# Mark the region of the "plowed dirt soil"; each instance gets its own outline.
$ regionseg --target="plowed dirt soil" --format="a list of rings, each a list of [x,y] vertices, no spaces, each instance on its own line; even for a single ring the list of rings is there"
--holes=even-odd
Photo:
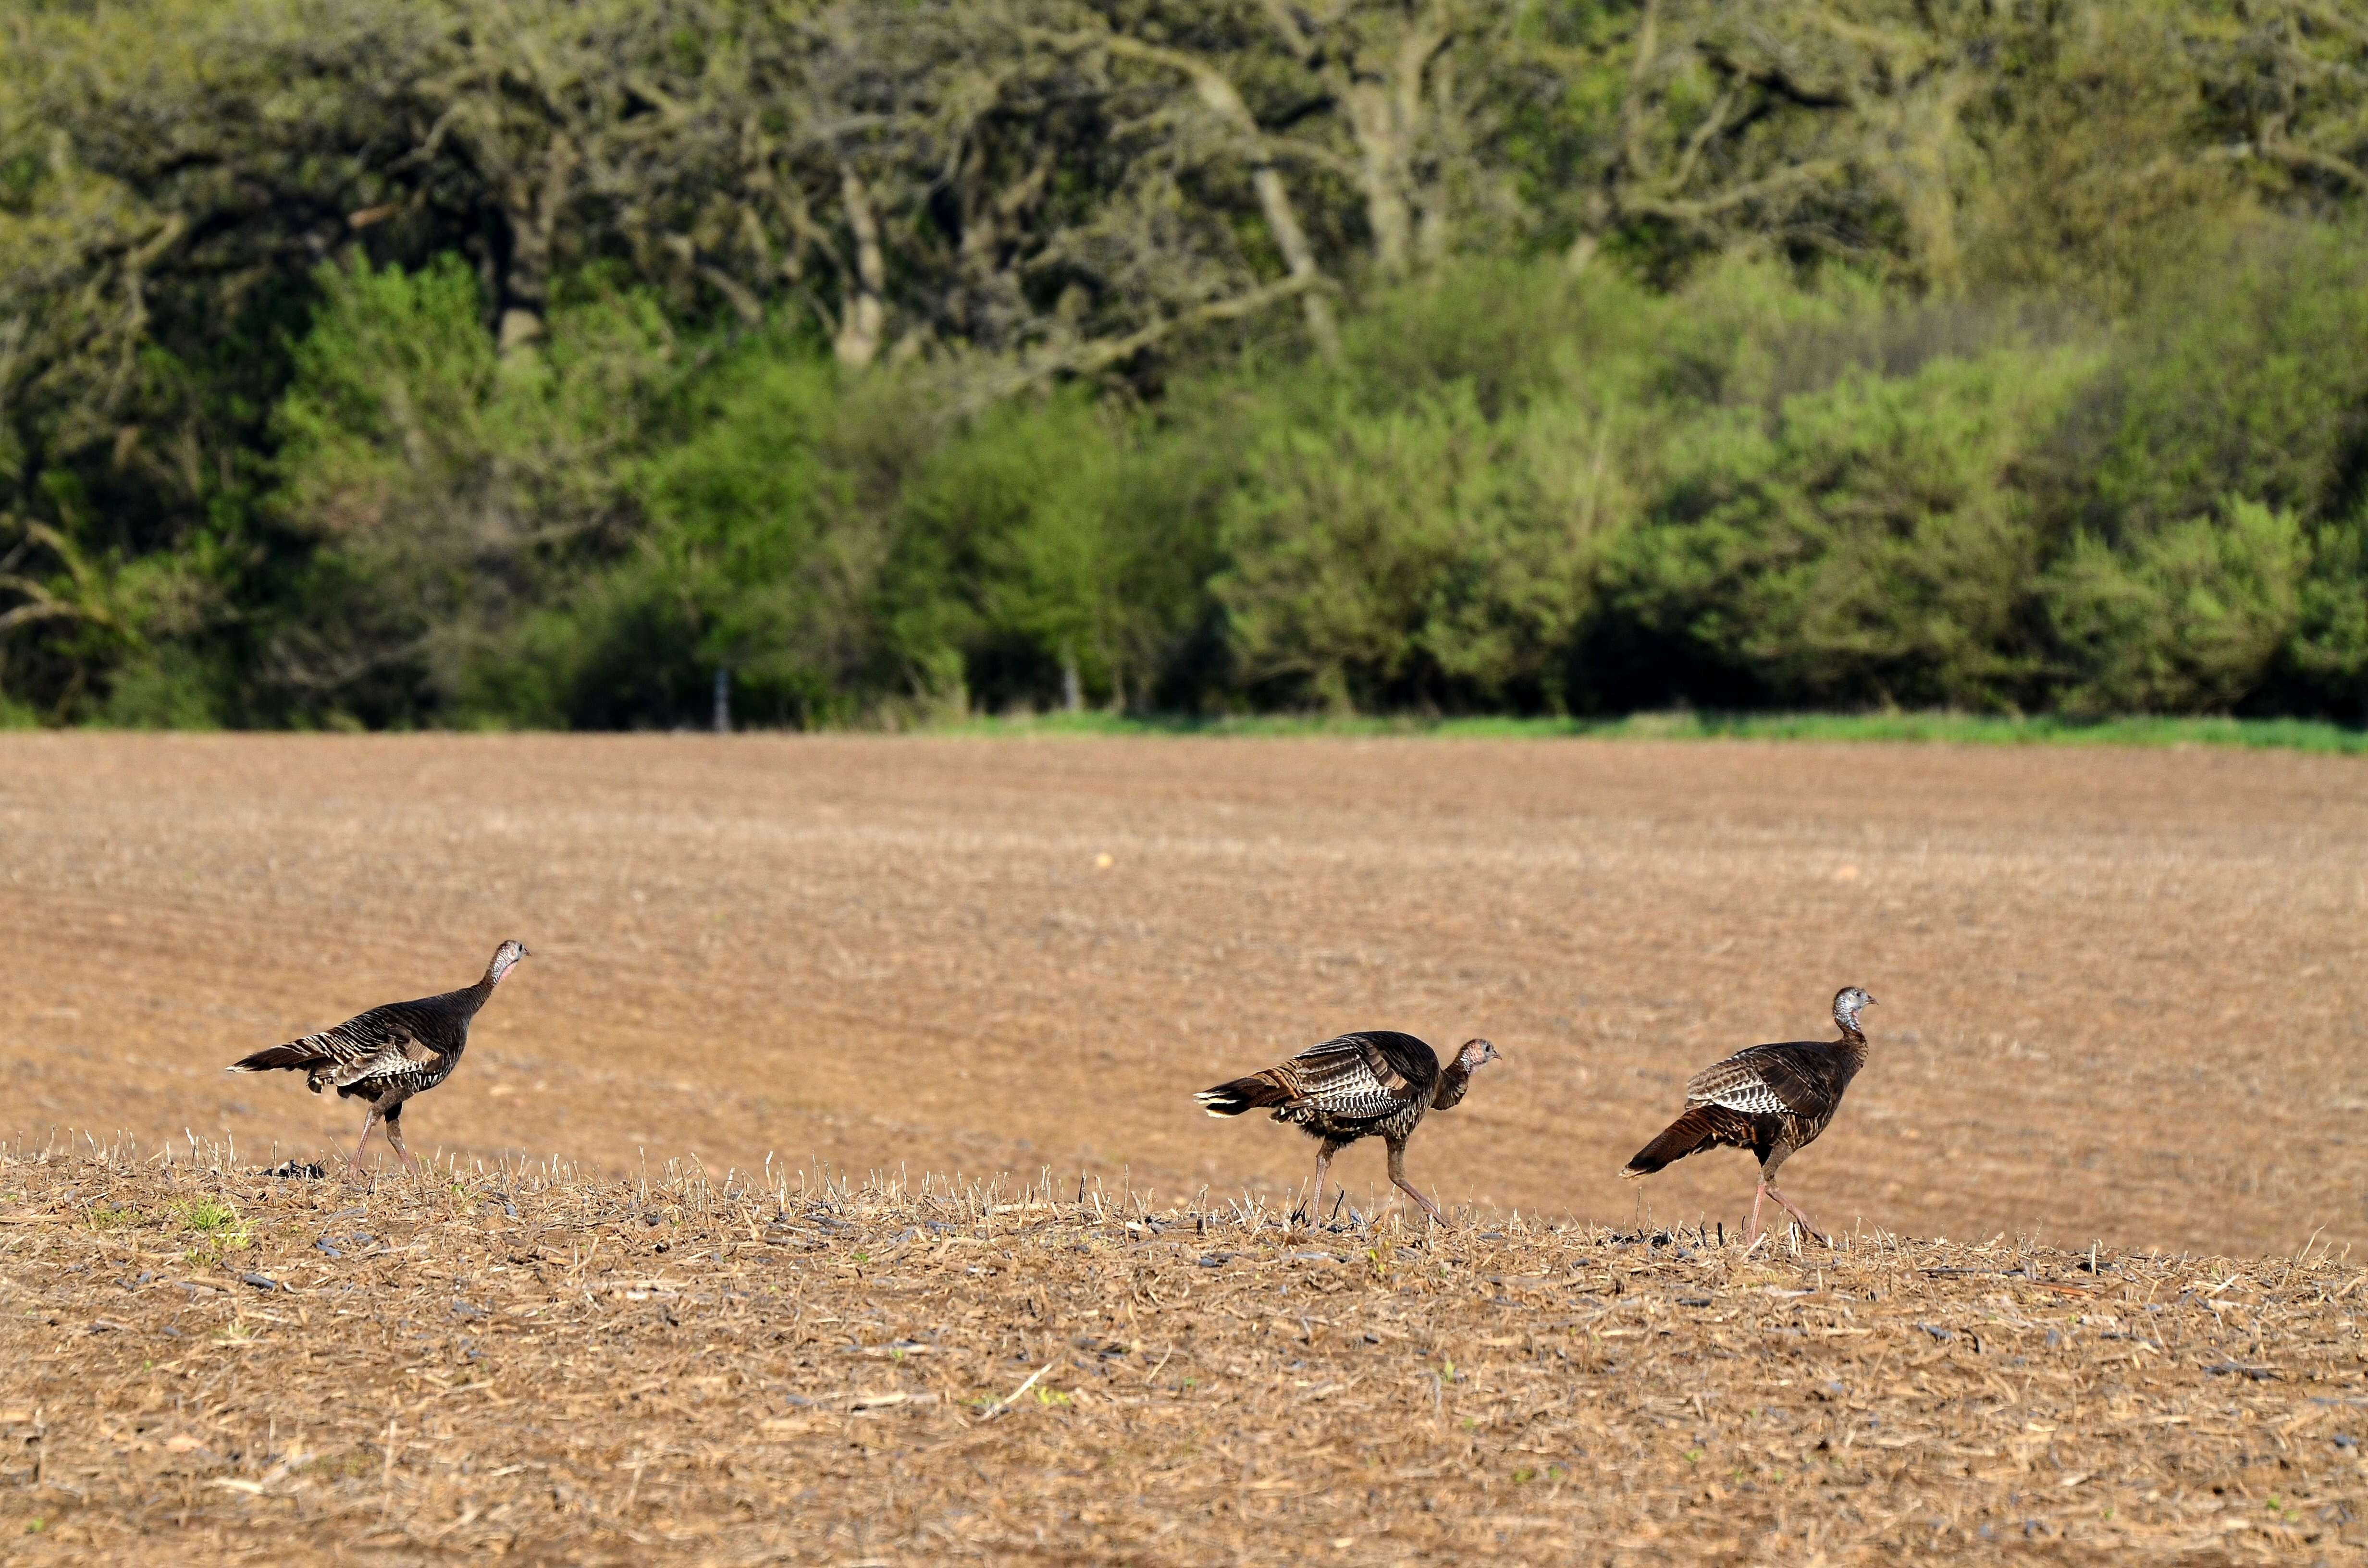
[[[1277,1192],[1311,1174],[1313,1145],[1284,1128],[1200,1116],[1191,1092],[1348,1028],[1398,1027],[1443,1044],[1485,1033],[1505,1051],[1463,1107],[1420,1130],[1409,1170],[1440,1200],[1616,1224],[1741,1218],[1751,1183],[1744,1155],[1699,1156],[1638,1189],[1615,1173],[1671,1113],[1692,1069],[1752,1041],[1827,1035],[1827,1001],[1846,982],[1873,991],[1873,1056],[1833,1131],[1787,1170],[1788,1191],[1827,1226],[2260,1253],[2368,1239],[2368,773],[2358,761],[2283,754],[1681,743],[659,737],[0,737],[0,1132],[227,1136],[257,1156],[350,1146],[360,1114],[290,1076],[225,1077],[233,1058],[389,1001],[470,983],[505,936],[535,950],[479,1020],[461,1068],[405,1117],[416,1149],[561,1156],[615,1172],[648,1157],[985,1176],[1099,1173],[1161,1194]],[[1387,1196],[1377,1149],[1339,1162],[1361,1207]]]

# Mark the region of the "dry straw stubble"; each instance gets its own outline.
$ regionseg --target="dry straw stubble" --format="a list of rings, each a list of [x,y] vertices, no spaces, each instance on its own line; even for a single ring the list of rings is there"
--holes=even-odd
[[[266,1177],[205,1145],[153,1153],[86,1144],[0,1162],[0,1489],[9,1551],[23,1561],[518,1557],[566,1562],[1295,1561],[1885,1562],[1932,1551],[1972,1562],[2333,1561],[2368,1547],[2360,1440],[2368,1437],[2362,1270],[2317,1248],[2260,1263],[1850,1236],[1833,1254],[1789,1235],[1756,1253],[1694,1231],[1636,1233],[1479,1215],[1451,1233],[1378,1224],[1292,1229],[1256,1200],[1171,1202],[1099,1187],[664,1174],[615,1181],[549,1165],[478,1166],[370,1183]]]

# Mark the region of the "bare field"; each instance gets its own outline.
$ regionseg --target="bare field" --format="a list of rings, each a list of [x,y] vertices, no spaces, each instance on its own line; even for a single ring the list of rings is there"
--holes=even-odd
[[[1750,1185],[1743,1155],[1697,1157],[1638,1190],[1616,1168],[1670,1114],[1691,1070],[1741,1044],[1825,1031],[1824,1004],[1844,982],[1873,991],[1873,1056],[1832,1132],[1788,1168],[1787,1188],[1827,1225],[2254,1254],[2368,1241],[2367,774],[2357,760],[2284,754],[1682,743],[659,737],[156,737],[0,735],[0,926],[11,959],[0,1011],[0,1133],[227,1137],[253,1155],[350,1145],[360,1114],[287,1077],[226,1078],[229,1060],[379,1003],[468,983],[507,935],[536,950],[480,1019],[461,1068],[406,1117],[413,1145],[471,1158],[554,1154],[614,1172],[649,1158],[1027,1176],[1092,1172],[1161,1194],[1278,1192],[1309,1176],[1313,1145],[1281,1128],[1199,1116],[1190,1092],[1349,1027],[1406,1028],[1442,1044],[1486,1033],[1508,1058],[1416,1138],[1409,1169],[1442,1202],[1617,1225],[1739,1219]],[[1378,1153],[1358,1148],[1340,1165],[1360,1204],[1386,1196]]]
[[[2368,894],[2368,812],[2356,761],[2301,756],[1692,743],[0,736],[1,1086],[0,1560],[648,1562],[1787,1561],[2338,1562],[2368,1546],[2368,1269],[2360,923]],[[1493,1037],[1508,1057],[1415,1138],[1409,1167],[1464,1223],[1449,1234],[1409,1228],[1365,1148],[1338,1165],[1371,1223],[1286,1233],[1274,1218],[1313,1162],[1296,1133],[1199,1116],[1190,1091],[1351,1026]],[[1844,1249],[1739,1246],[1748,1161],[1713,1154],[1633,1187],[1615,1170],[1671,1112],[1690,1070],[1745,1042],[1809,1033],[1843,981],[1873,990],[1873,1055],[1832,1131],[1785,1173]],[[435,1177],[270,1179],[257,1166],[350,1143],[359,1114],[223,1063],[373,1004],[467,982],[503,936],[536,949],[479,1020],[465,1061],[405,1119]]]
[[[1508,1219],[1445,1233],[1285,1230],[1254,1202],[1164,1210],[1123,1191],[719,1184],[677,1171],[603,1183],[549,1167],[479,1168],[369,1183],[268,1179],[187,1143],[170,1165],[126,1147],[1,1159],[0,1551],[17,1562],[2339,1562],[2368,1551],[2368,1349],[2357,1323],[2368,1272],[2312,1253],[2263,1263],[1849,1238],[1839,1254]]]

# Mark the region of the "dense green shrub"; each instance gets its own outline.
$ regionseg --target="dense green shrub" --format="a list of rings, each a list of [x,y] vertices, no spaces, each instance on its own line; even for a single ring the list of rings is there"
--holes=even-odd
[[[1601,463],[1610,432],[1566,405],[1542,403],[1492,423],[1468,381],[1391,412],[1371,415],[1343,407],[1327,420],[1287,426],[1260,439],[1225,520],[1222,542],[1231,565],[1218,585],[1251,689],[1271,699],[1343,709],[1417,704],[1453,709],[1562,706],[1560,655],[1590,603],[1595,555],[1620,518],[1619,478]]]
[[[2368,373],[2359,363],[2368,248],[2323,234],[2256,237],[2220,255],[2216,312],[2183,277],[2117,328],[2080,313],[1903,296],[1858,277],[1732,258],[1659,295],[1603,268],[1443,265],[1349,319],[1334,362],[1249,353],[1136,404],[1077,385],[976,401],[960,367],[918,363],[850,378],[810,331],[763,326],[686,337],[647,300],[586,274],[567,281],[533,347],[497,353],[476,276],[449,256],[419,269],[323,267],[313,326],[293,347],[268,517],[311,547],[245,644],[187,639],[236,543],[87,565],[93,637],[132,626],[99,715],[111,723],[191,726],[246,720],[622,727],[704,725],[718,669],[728,671],[737,722],[803,726],[1012,706],[1606,711],[1641,703],[2361,714],[2368,684]]]
[[[279,407],[279,515],[315,543],[268,654],[268,676],[315,705],[382,722],[429,712],[460,698],[472,669],[575,563],[622,545],[642,523],[632,482],[649,410],[679,378],[671,331],[651,301],[588,288],[554,309],[547,347],[500,357],[485,329],[477,278],[450,255],[422,269],[323,267],[317,276],[324,302],[294,357],[294,382]]]
[[[2050,573],[2044,588],[2055,631],[2072,665],[2058,704],[2073,714],[2226,712],[2259,687],[2298,628],[2300,586],[2310,563],[2307,540],[2293,515],[2247,500],[2231,502],[2222,516],[2195,518],[2142,536],[2120,551],[2091,535],[2081,535]]]
[[[2268,681],[2247,702],[2257,712],[2325,714],[2356,724],[2368,718],[2368,506],[2362,506],[2347,518],[2313,530],[2309,541],[2310,568],[2299,585],[2294,630]]]
[[[2108,533],[2139,531],[2205,514],[2233,494],[2318,518],[2345,515],[2368,476],[2368,246],[2356,230],[2261,225],[2212,248],[2161,290],[2123,330],[2071,459],[2094,475],[2083,506],[2084,521]]]
[[[1050,404],[1019,403],[995,409],[926,458],[902,495],[896,547],[890,567],[887,631],[917,696],[1000,707],[1057,689],[1064,659],[1086,660],[1096,583],[1105,566],[1093,506],[1076,513],[1059,503],[1062,488],[1098,486],[1109,472],[1107,440],[1089,402],[1064,397]],[[1049,535],[1066,522],[1084,522],[1087,531],[1064,540],[1066,551],[1055,551]]]
[[[1492,421],[1519,412],[1532,402],[1590,392],[1599,398],[1634,398],[1671,358],[1668,334],[1683,326],[1666,301],[1608,268],[1573,278],[1555,267],[1475,258],[1442,267],[1421,281],[1379,294],[1345,329],[1338,369],[1312,365],[1297,375],[1271,379],[1275,402],[1299,404],[1304,418],[1322,419],[1339,407],[1378,415],[1463,389],[1482,416]],[[1714,269],[1697,300],[1736,278],[1767,280],[1775,269],[1739,264]]]
[[[1611,560],[1611,597],[1636,637],[1668,641],[1680,661],[1724,673],[1731,691],[1785,704],[1895,704],[1996,708],[2022,699],[2041,673],[2031,613],[2046,540],[2016,482],[2019,469],[2092,371],[2092,358],[2074,350],[1994,352],[1973,359],[1938,358],[1904,379],[1851,369],[1827,391],[1787,397],[1771,418],[1750,407],[1712,410],[1681,430],[1643,523],[1622,540]]]

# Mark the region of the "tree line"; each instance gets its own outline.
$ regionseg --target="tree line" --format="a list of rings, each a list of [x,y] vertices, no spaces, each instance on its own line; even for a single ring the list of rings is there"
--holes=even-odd
[[[2368,21],[2339,0],[30,0],[0,19],[0,722],[151,724],[663,726],[705,722],[721,669],[742,722],[817,725],[1020,707],[1607,711],[1648,706],[1941,706],[2022,712],[2244,711],[2362,716],[2368,653]]]

